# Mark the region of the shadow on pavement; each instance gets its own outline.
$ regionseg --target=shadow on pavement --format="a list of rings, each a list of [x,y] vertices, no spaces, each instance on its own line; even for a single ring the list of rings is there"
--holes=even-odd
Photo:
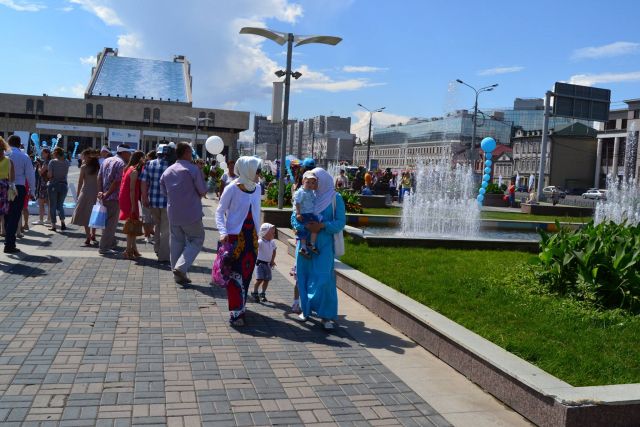
[[[353,321],[349,320],[343,315],[338,315],[339,319],[337,323],[338,329],[343,332],[351,339],[357,342],[366,348],[376,348],[385,349],[398,354],[404,354],[404,348],[415,348],[417,344],[407,339],[404,339],[378,330],[367,328],[362,321]]]

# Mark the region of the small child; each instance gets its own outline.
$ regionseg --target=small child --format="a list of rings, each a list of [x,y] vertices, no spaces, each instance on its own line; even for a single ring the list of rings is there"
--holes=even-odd
[[[314,212],[316,197],[315,191],[317,188],[317,179],[312,171],[306,171],[303,176],[302,185],[294,194],[293,199],[295,207],[297,221],[303,224],[319,220],[317,215]],[[307,258],[311,257],[310,251],[318,255],[319,252],[316,246],[317,233],[311,233],[305,229],[296,232],[297,237],[301,244],[299,254]]]
[[[264,223],[260,226],[258,245],[258,254],[256,262],[256,281],[254,285],[254,290],[251,295],[255,302],[267,302],[266,293],[269,283],[272,278],[272,269],[275,265],[275,259],[277,246],[274,240],[275,234],[275,225],[268,223]],[[258,294],[258,289],[262,283],[262,292]]]

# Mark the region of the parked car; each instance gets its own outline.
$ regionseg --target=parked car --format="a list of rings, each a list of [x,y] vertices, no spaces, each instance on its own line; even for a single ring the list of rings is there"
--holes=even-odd
[[[565,197],[567,193],[566,192],[560,188],[555,186],[548,186],[543,188],[543,194],[546,196],[550,196],[555,192],[559,193],[560,197],[563,198]]]
[[[585,199],[606,200],[606,190],[595,189],[591,189],[586,192],[582,194],[583,199]]]

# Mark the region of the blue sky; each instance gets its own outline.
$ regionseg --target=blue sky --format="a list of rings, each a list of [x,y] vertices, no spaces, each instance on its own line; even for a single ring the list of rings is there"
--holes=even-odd
[[[118,47],[122,55],[171,60],[174,54],[185,54],[191,61],[194,80],[194,105],[227,108],[270,114],[270,82],[274,81],[273,71],[285,65],[284,49],[270,41],[237,33],[241,25],[263,26],[299,34],[325,34],[343,37],[343,42],[334,47],[322,45],[301,46],[294,51],[294,69],[302,71],[303,77],[292,84],[290,117],[301,118],[322,114],[353,116],[354,130],[360,132],[367,118],[357,106],[359,102],[371,108],[386,107],[385,113],[376,116],[376,123],[380,126],[419,116],[439,116],[452,109],[472,107],[473,91],[452,83],[458,77],[477,87],[498,82],[496,91],[482,94],[480,108],[509,107],[515,97],[541,97],[557,80],[610,88],[615,109],[624,107],[620,100],[640,97],[640,38],[636,0],[594,1],[453,1],[323,0],[311,1],[279,0],[184,0],[180,2],[167,0],[0,0],[0,22],[4,23],[0,45],[4,64],[0,69],[0,92],[80,96],[89,80],[92,57],[105,46]]]

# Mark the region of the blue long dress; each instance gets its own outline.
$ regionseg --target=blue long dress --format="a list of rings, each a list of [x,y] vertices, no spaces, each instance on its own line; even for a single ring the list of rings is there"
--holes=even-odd
[[[336,194],[335,216],[332,203],[322,212],[322,222],[326,225],[317,235],[316,246],[319,251],[318,255],[313,254],[310,260],[297,254],[300,247],[300,242],[297,243],[296,260],[297,284],[300,295],[300,306],[305,316],[315,313],[322,318],[332,320],[337,318],[338,303],[334,265],[334,234],[343,230],[346,222],[345,207],[343,200],[340,195]],[[294,210],[291,219],[292,227],[296,230],[301,230],[305,226],[297,221]]]

